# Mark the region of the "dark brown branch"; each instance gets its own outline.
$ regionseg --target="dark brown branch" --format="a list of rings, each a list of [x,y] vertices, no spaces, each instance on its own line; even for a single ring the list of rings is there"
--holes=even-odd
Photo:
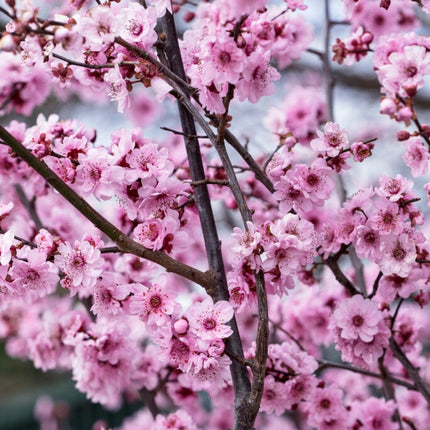
[[[108,68],[114,68],[116,64],[112,63],[108,63],[97,65],[99,64],[89,64],[82,62],[76,61],[65,57],[55,53],[53,53],[52,56],[71,65],[77,66],[90,69],[97,70]],[[125,62],[120,62],[117,64],[119,67],[130,66],[135,66],[139,64],[136,62],[123,61]]]
[[[331,270],[335,277],[338,282],[346,288],[351,295],[359,294],[359,292],[355,287],[351,281],[347,278],[341,270],[339,266],[335,257],[331,256],[326,259],[325,263]]]
[[[424,381],[419,373],[419,369],[414,366],[410,361],[399,345],[392,336],[389,341],[391,350],[393,353],[394,357],[398,359],[403,366],[414,383],[416,388],[423,396],[430,406],[430,392],[428,387]]]
[[[218,287],[215,293],[215,300],[228,300],[229,294],[218,234],[210,202],[207,186],[200,186],[195,189],[195,199],[199,214],[210,268],[215,272],[218,283]],[[205,180],[205,174],[198,141],[195,137],[196,131],[194,120],[201,118],[198,112],[186,95],[181,92],[179,87],[178,96],[178,106],[191,173],[193,181]],[[235,430],[253,428],[249,424],[249,420],[242,414],[243,404],[251,388],[246,366],[234,360],[230,366],[234,388],[236,409]],[[163,31],[165,35],[165,53],[172,73],[180,79],[185,81],[185,74],[180,53],[174,19],[171,13],[167,12],[161,20]],[[229,323],[234,333],[226,340],[226,347],[232,354],[242,360],[244,355],[236,321],[234,317]],[[202,118],[205,127],[203,132],[213,134],[211,128]],[[238,420],[242,425],[236,425]]]
[[[15,184],[14,187],[19,199],[28,212],[35,225],[36,229],[39,230],[43,228],[43,225],[37,213],[35,206],[35,202],[34,197],[32,200],[28,200],[28,199],[21,185],[19,184]]]
[[[155,401],[155,397],[156,393],[155,392],[144,387],[138,391],[142,400],[144,404],[149,410],[150,411],[153,418],[155,419],[156,417],[160,412],[158,406]]]
[[[342,363],[337,363],[320,360],[318,361],[319,365],[317,371],[320,371],[326,368],[335,368],[342,369],[350,371],[379,379],[382,378],[380,374],[356,367],[348,364]],[[418,391],[418,388],[414,385],[406,381],[397,378],[387,373],[386,378],[391,382],[397,385],[402,386],[414,391]]]
[[[216,289],[217,282],[212,272],[202,272],[192,267],[177,261],[163,252],[151,250],[132,240],[118,229],[95,210],[82,198],[72,189],[59,178],[46,164],[35,156],[16,139],[3,127],[0,124],[0,137],[7,146],[32,168],[37,172],[56,190],[83,215],[112,240],[118,247],[121,252],[128,253],[147,259],[158,264],[163,267],[169,272],[175,273],[204,287],[211,296]]]

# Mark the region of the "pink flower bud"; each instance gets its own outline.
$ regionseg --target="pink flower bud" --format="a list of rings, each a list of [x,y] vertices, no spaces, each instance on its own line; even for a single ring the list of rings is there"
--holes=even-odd
[[[408,85],[404,85],[403,87],[409,98],[410,97],[414,97],[417,93],[417,86],[414,84],[410,84]]]
[[[361,37],[362,42],[366,44],[370,44],[373,40],[373,34],[369,32],[365,31]]]
[[[181,318],[174,323],[174,330],[179,334],[184,334],[188,331],[189,325],[188,321],[184,318]]]
[[[402,130],[397,133],[397,140],[400,141],[404,141],[410,138],[410,134],[409,132],[405,130]]]
[[[17,45],[14,38],[11,34],[7,34],[1,38],[0,43],[0,50],[11,52],[15,49]]]
[[[381,100],[380,107],[380,112],[383,114],[387,114],[389,115],[393,114],[397,111],[397,107],[395,102],[393,99],[389,98],[384,98]]]
[[[404,122],[411,120],[414,114],[410,107],[405,107],[401,109],[400,109],[397,114],[400,121],[406,121]]]
[[[391,4],[391,0],[381,0],[380,3],[380,7],[385,9],[388,10],[388,8],[389,8]]]
[[[195,17],[195,13],[190,11],[186,13],[185,13],[183,17],[183,20],[187,23],[191,22]]]

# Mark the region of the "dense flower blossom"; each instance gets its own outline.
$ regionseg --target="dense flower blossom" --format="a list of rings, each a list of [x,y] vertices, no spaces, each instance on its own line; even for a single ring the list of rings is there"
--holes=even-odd
[[[66,243],[61,243],[58,248],[59,254],[55,256],[55,263],[70,280],[73,287],[72,293],[79,292],[79,288],[82,284],[83,287],[92,287],[95,285],[97,278],[102,272],[103,260],[99,250],[86,241],[76,241],[74,247],[73,247]]]
[[[0,11],[8,21],[0,38],[0,112],[28,115],[48,97],[52,87],[60,100],[81,99],[92,104],[115,99],[119,112],[125,112],[143,129],[120,129],[99,141],[96,130],[56,115],[39,115],[33,127],[14,120],[5,128],[27,149],[31,165],[49,168],[93,208],[76,198],[74,210],[64,198],[73,194],[52,175],[35,173],[4,132],[0,144],[0,335],[10,356],[31,360],[36,368],[70,371],[79,390],[110,409],[141,395],[155,416],[143,411],[121,425],[121,429],[228,429],[247,407],[236,394],[248,396],[248,382],[257,386],[264,374],[264,386],[252,399],[262,395],[261,414],[248,427],[289,430],[295,427],[344,430],[397,428],[397,417],[412,428],[425,428],[430,419],[423,394],[397,385],[395,377],[424,388],[430,373],[426,359],[430,270],[427,217],[418,200],[430,192],[397,173],[368,180],[354,164],[366,169],[370,158],[384,150],[378,122],[372,132],[359,124],[357,140],[349,143],[347,130],[329,120],[327,112],[339,112],[339,106],[327,106],[321,83],[330,84],[331,67],[324,67],[322,80],[317,73],[301,73],[286,87],[276,86],[277,106],[267,108],[264,120],[273,138],[262,141],[248,129],[249,146],[239,134],[234,140],[237,102],[255,103],[274,92],[280,72],[307,51],[327,58],[331,53],[313,49],[313,29],[306,19],[304,0],[250,1],[173,2],[165,0],[94,2],[75,0],[51,9],[11,0]],[[427,174],[429,158],[427,146],[430,128],[422,119],[414,100],[430,73],[430,38],[410,32],[419,22],[411,7],[429,12],[429,1],[343,0],[351,30],[349,34],[332,27],[334,61],[348,65],[370,55],[382,89],[380,112],[403,124],[393,133],[406,149],[402,159],[414,177]],[[153,133],[154,103],[181,99],[204,131],[198,135],[202,163],[195,176],[194,132]],[[166,29],[165,10],[188,23],[175,58],[171,58],[171,35]],[[220,155],[224,139],[238,149],[243,161],[234,159],[235,178]],[[210,214],[201,198],[207,193],[214,204],[216,224],[209,239],[199,228]],[[268,293],[269,330],[267,362],[264,341],[256,345],[255,334],[266,323],[261,307]],[[386,401],[380,395],[381,379],[361,375],[360,367],[383,375],[395,390]],[[347,366],[325,362],[335,348]],[[174,68],[183,56],[185,76]],[[93,429],[107,429],[111,423],[97,422]],[[341,10],[327,20],[343,20]],[[136,101],[134,91],[148,90]],[[310,13],[325,2],[313,2]],[[248,208],[237,198],[240,190]],[[240,225],[239,207],[246,226]]]
[[[310,146],[315,150],[327,156],[334,157],[338,155],[340,151],[346,148],[348,144],[348,139],[347,134],[345,129],[340,129],[340,124],[329,122],[324,126],[324,132],[317,131],[318,138],[315,139],[310,142]]]
[[[343,301],[336,309],[333,314],[334,319],[337,327],[341,328],[340,336],[345,339],[360,339],[365,342],[370,342],[378,331],[378,325],[383,317],[382,313],[378,310],[376,303],[365,299],[360,295],[354,295],[351,299]]]
[[[187,317],[190,323],[190,330],[196,335],[202,339],[209,340],[220,338],[225,338],[230,336],[232,332],[231,328],[225,324],[233,317],[233,309],[229,303],[224,301],[218,301],[217,303],[213,304],[212,300],[208,299],[200,303],[196,303],[187,311]]]

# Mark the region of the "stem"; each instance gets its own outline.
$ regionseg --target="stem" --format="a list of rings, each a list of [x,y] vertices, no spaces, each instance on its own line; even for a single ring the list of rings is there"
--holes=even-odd
[[[326,368],[335,368],[342,369],[350,371],[379,379],[383,378],[380,374],[353,366],[348,364],[331,362],[320,360],[317,362],[320,364],[317,370],[320,371]],[[398,385],[403,386],[409,389],[409,390],[418,391],[417,386],[408,382],[397,378],[387,373],[386,378],[391,382]]]
[[[130,253],[154,262],[162,266],[169,272],[175,273],[204,287],[211,297],[216,289],[216,281],[212,272],[202,272],[192,267],[182,263],[174,259],[163,252],[151,250],[134,241],[118,229],[107,220],[66,184],[42,161],[35,156],[7,131],[4,127],[0,125],[0,137],[6,145],[39,174],[72,205],[96,227],[110,238],[118,247],[121,252]]]
[[[228,300],[229,294],[221,250],[207,186],[203,185],[195,188],[195,197],[205,243],[209,266],[215,273],[218,284],[215,295],[215,300]],[[198,141],[194,122],[195,114],[190,113],[194,107],[186,96],[180,94],[178,106],[191,173],[192,181],[201,181],[206,179]],[[230,367],[235,395],[236,412],[234,430],[252,428],[254,419],[250,422],[245,413],[247,408],[242,406],[251,388],[246,366],[233,359]],[[185,75],[177,37],[174,19],[171,13],[167,12],[161,20],[163,31],[165,35],[165,51],[172,73],[184,80]],[[244,355],[236,321],[234,317],[230,322],[233,333],[227,340],[226,345],[231,354],[242,360]],[[210,139],[213,132],[203,119],[205,125],[204,131]]]
[[[414,366],[410,361],[399,345],[392,336],[389,341],[390,343],[390,347],[392,351],[394,356],[398,359],[403,366],[414,383],[416,388],[423,396],[430,406],[430,392],[428,387],[424,381],[421,377],[419,373],[419,369]]]

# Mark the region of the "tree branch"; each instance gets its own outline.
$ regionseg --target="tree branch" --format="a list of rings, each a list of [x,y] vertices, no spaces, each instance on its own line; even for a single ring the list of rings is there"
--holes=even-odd
[[[228,300],[229,294],[223,261],[221,250],[207,186],[203,185],[195,188],[195,197],[201,223],[210,268],[214,271],[218,282],[218,286],[215,296],[216,300]],[[191,174],[193,181],[201,181],[206,179],[198,141],[194,122],[194,118],[198,119],[204,131],[213,142],[214,135],[210,127],[200,115],[187,96],[179,88],[178,106],[189,162]],[[250,429],[248,417],[243,417],[241,406],[251,388],[246,366],[235,360],[230,365],[235,395],[236,413],[234,430]],[[171,13],[167,12],[161,20],[163,31],[165,35],[165,52],[172,72],[184,81],[185,75],[178,42],[174,19]],[[241,341],[235,317],[230,322],[233,333],[226,341],[227,348],[232,354],[242,360],[244,356]],[[246,422],[246,426],[237,425],[237,421]]]
[[[419,369],[414,366],[410,361],[399,345],[392,336],[389,341],[390,347],[393,354],[400,362],[403,366],[414,383],[417,389],[423,396],[430,406],[430,393],[429,389],[421,377],[419,373]]]
[[[35,156],[7,131],[4,127],[0,125],[0,137],[7,146],[32,168],[37,172],[56,190],[83,215],[112,240],[118,247],[121,252],[130,253],[149,260],[158,264],[163,267],[169,272],[175,273],[204,287],[209,294],[213,296],[217,283],[213,273],[209,272],[202,272],[192,267],[182,263],[174,259],[163,252],[151,250],[134,241],[118,229],[95,210],[82,198],[72,189],[59,178],[46,164]]]

